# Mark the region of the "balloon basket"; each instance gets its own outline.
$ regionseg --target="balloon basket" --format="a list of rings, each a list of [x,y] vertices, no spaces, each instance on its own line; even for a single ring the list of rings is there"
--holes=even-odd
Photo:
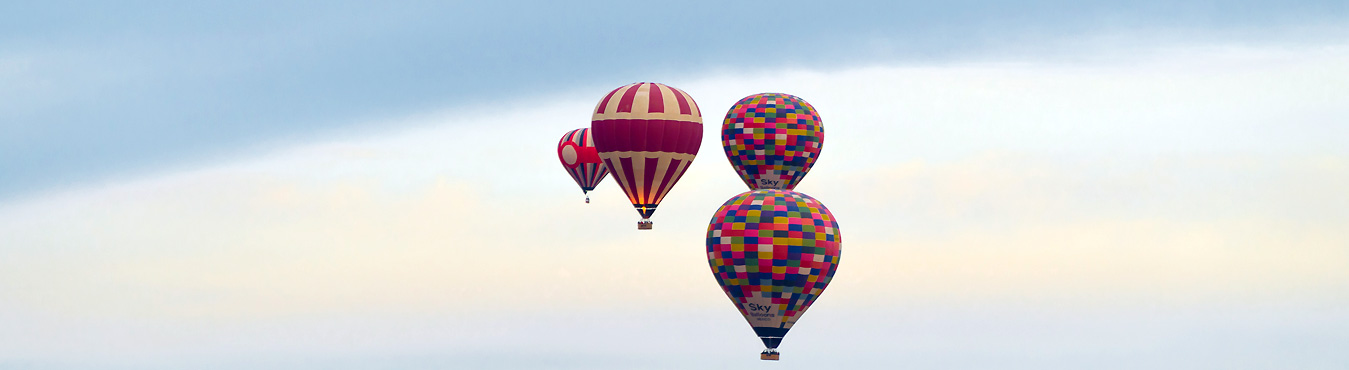
[[[653,226],[653,222],[647,219],[644,219],[638,222],[638,230],[651,230]]]
[[[585,198],[585,203],[589,204],[590,203],[590,199],[588,195]]]
[[[776,351],[772,349],[767,349],[761,352],[760,360],[778,361],[780,354]]]

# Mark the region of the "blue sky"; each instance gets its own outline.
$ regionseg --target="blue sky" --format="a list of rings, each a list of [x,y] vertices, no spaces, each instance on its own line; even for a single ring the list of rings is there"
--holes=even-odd
[[[1156,3],[997,2],[798,4],[596,4],[585,7],[523,3],[463,4],[246,3],[0,4],[0,368],[75,369],[276,368],[778,368],[1055,369],[1110,368],[1335,369],[1349,362],[1349,230],[1349,42],[1349,5],[1339,2]],[[825,203],[839,219],[845,245],[836,279],[783,342],[781,363],[759,362],[760,344],[709,275],[702,238],[715,207],[745,189],[723,158],[715,130],[730,104],[761,91],[802,96],[820,110],[827,136],[820,160],[798,189]],[[654,216],[655,230],[634,231],[637,217],[615,185],[600,184],[589,205],[556,161],[555,142],[565,132],[588,124],[589,112],[606,92],[633,81],[658,81],[683,89],[699,102],[708,131],[699,156]]]
[[[7,133],[0,138],[1,200],[26,194],[184,167],[341,132],[380,130],[369,122],[424,110],[523,99],[540,99],[640,80],[656,80],[711,71],[748,72],[766,68],[838,68],[876,64],[934,63],[989,58],[1073,58],[1081,48],[1131,48],[1150,44],[1202,40],[1271,44],[1316,42],[1341,38],[1349,11],[1342,2],[994,2],[877,2],[824,5],[814,2],[735,3],[693,2],[656,6],[627,2],[589,3],[585,5],[526,2],[461,3],[403,2],[393,4],[236,2],[221,3],[133,2],[108,3],[56,2],[8,3],[0,6],[0,119]]]

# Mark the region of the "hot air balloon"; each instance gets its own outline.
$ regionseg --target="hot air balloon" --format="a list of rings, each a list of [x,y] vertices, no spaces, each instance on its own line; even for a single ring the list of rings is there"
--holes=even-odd
[[[694,159],[701,143],[703,130],[701,114],[694,100],[684,91],[658,83],[634,83],[613,90],[598,103],[592,118],[591,131],[599,155],[642,218],[638,224],[638,229],[650,229],[652,225],[650,218],[664,197],[680,178]]]
[[[558,156],[564,168],[581,188],[586,195],[586,203],[590,202],[588,192],[593,190],[607,175],[609,171],[600,160],[588,128],[581,128],[565,133],[558,144]]]
[[[777,93],[762,93],[743,98],[729,109],[722,126],[722,144],[727,156],[735,170],[750,189],[778,189],[793,190],[805,176],[816,161],[821,151],[824,135],[820,117],[812,105],[796,96]]]
[[[761,354],[761,360],[778,360],[777,348],[783,337],[828,285],[837,269],[841,248],[841,235],[836,221],[827,208],[812,197],[794,191],[771,189],[761,189],[742,193],[730,199],[716,211],[708,228],[706,241],[708,262],[714,275],[724,291],[746,319],[767,348]]]

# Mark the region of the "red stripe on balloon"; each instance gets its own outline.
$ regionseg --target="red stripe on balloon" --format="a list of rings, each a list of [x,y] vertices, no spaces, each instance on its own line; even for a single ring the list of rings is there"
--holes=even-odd
[[[648,104],[648,112],[653,113],[664,113],[663,97],[661,89],[661,85],[651,83]]]
[[[672,90],[675,90],[675,96],[680,109],[680,114],[685,115],[691,115],[692,113],[689,102],[689,100],[682,91],[672,88]]]
[[[635,198],[636,194],[635,189],[636,184],[634,174],[632,162],[633,158],[629,157],[619,158],[620,165],[622,166],[622,171],[626,176],[627,184],[624,188],[629,196],[630,202],[635,203],[640,203],[638,199]]]
[[[695,122],[672,120],[613,119],[593,122],[595,147],[600,152],[641,151],[670,152],[684,154],[696,154],[701,144],[702,136],[702,124]]]
[[[623,94],[619,102],[616,112],[621,113],[630,113],[632,110],[632,106],[635,100],[635,97],[638,91],[645,83],[638,83],[630,86]]]
[[[659,162],[659,158],[645,158],[644,170],[642,175],[644,179],[643,185],[644,203],[656,203],[655,199],[656,197],[653,192],[656,179],[656,168]]]

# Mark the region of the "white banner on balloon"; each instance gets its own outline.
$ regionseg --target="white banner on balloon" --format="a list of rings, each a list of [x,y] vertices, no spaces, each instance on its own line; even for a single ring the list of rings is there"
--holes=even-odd
[[[753,295],[746,297],[743,307],[746,314],[745,316],[752,327],[770,327],[777,328],[782,324],[782,320],[780,316],[781,310],[779,305],[772,302],[772,298],[764,296],[772,293],[756,292]]]

